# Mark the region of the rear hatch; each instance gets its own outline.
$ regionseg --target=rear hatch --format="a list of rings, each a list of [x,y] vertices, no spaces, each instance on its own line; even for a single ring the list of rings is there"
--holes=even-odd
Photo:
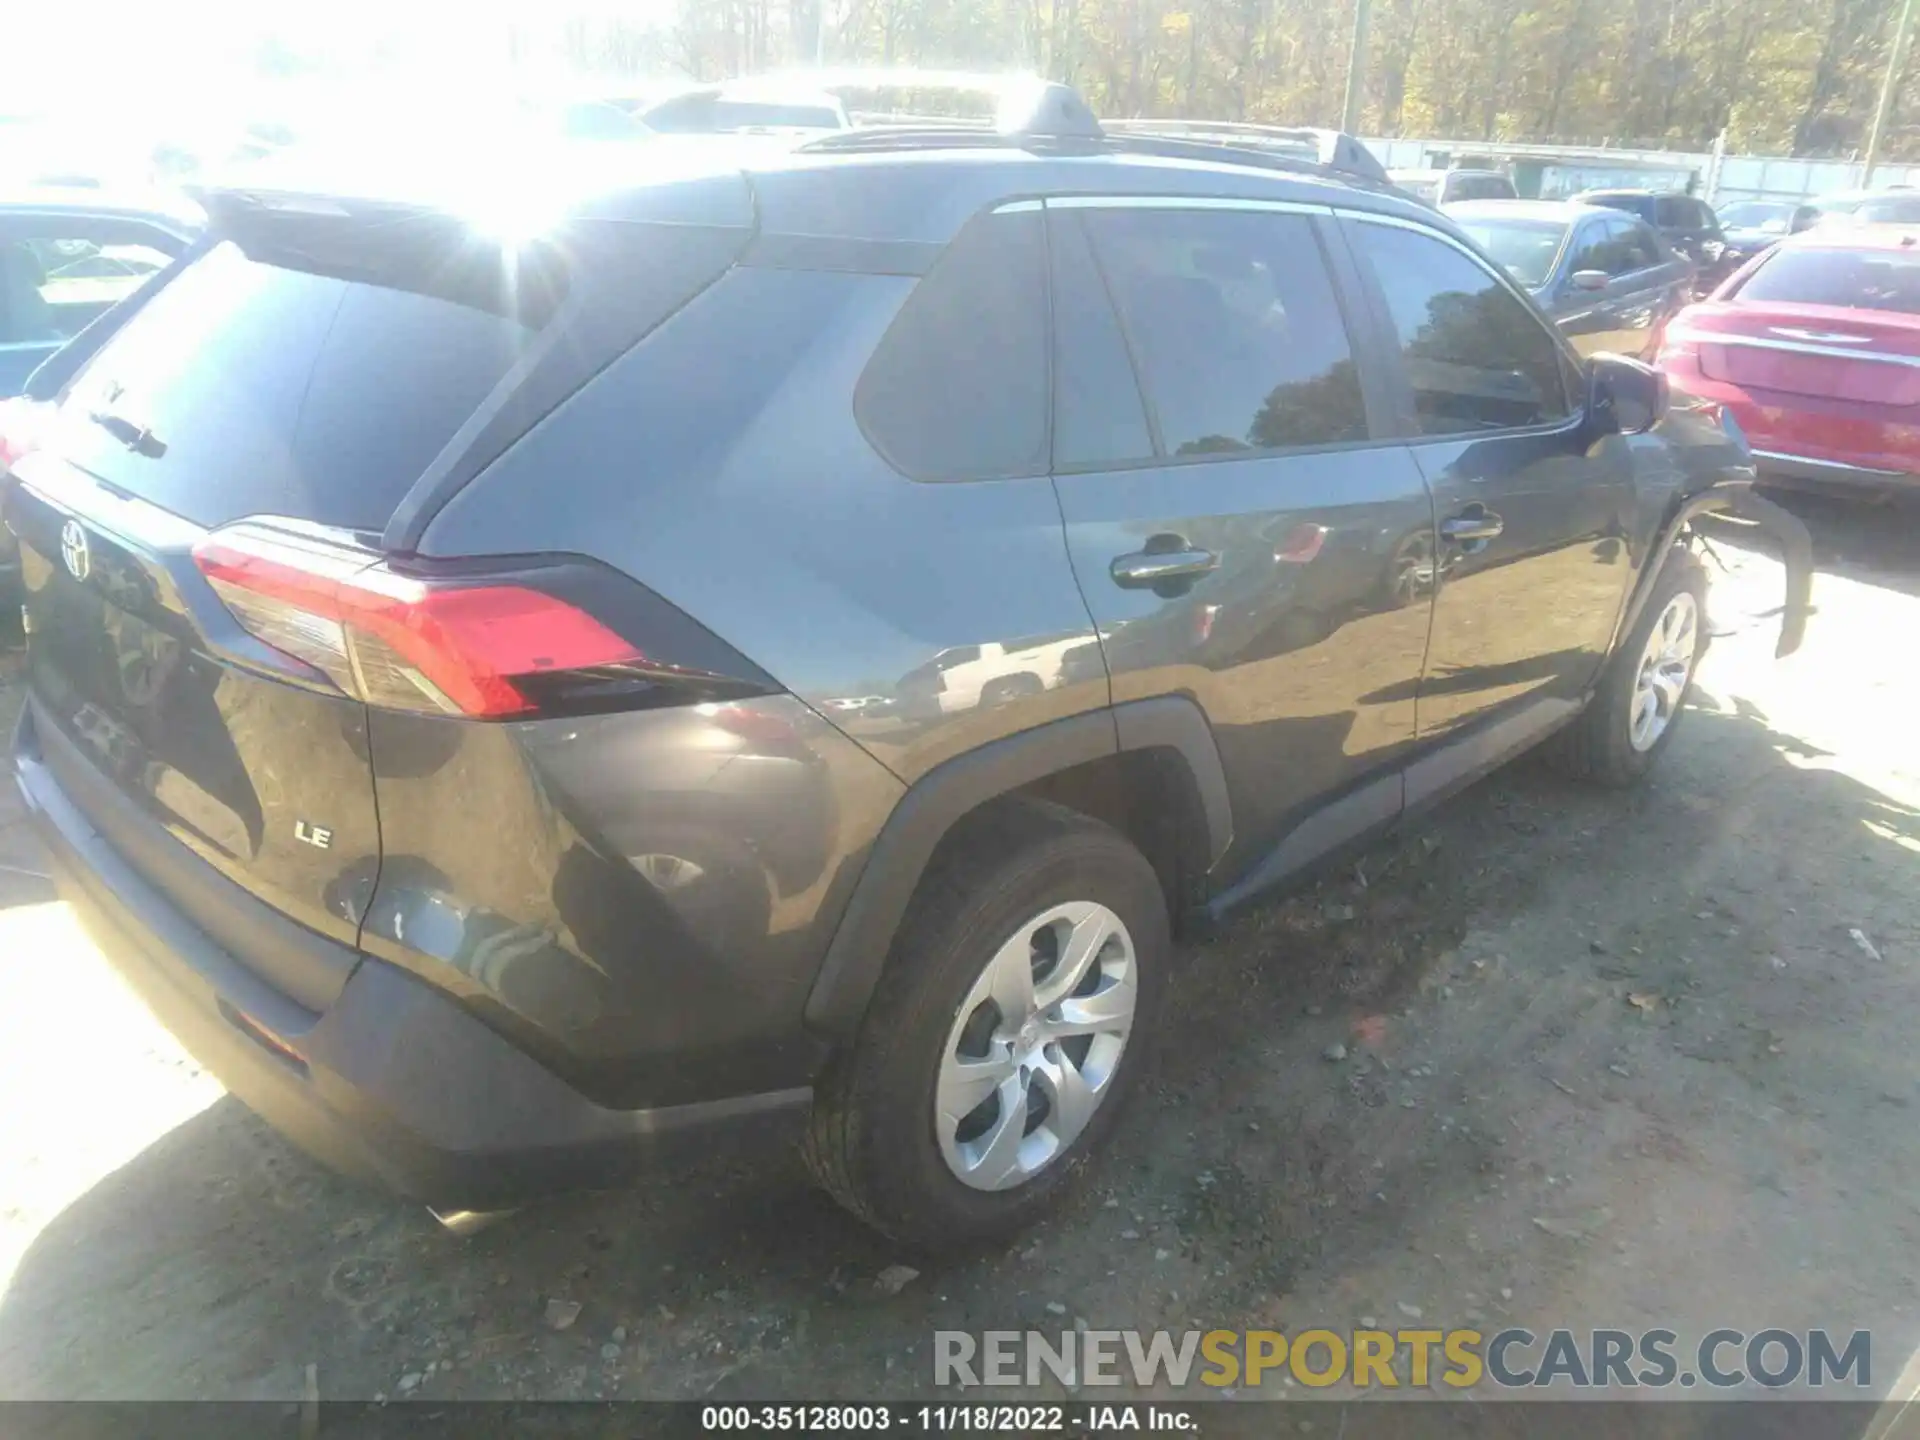
[[[382,854],[367,736],[369,704],[500,719],[534,705],[511,681],[518,670],[621,660],[630,647],[539,585],[465,576],[448,585],[398,575],[379,539],[410,492],[472,471],[726,265],[737,250],[689,229],[667,240],[652,289],[622,269],[645,251],[642,228],[588,227],[562,242],[493,242],[437,210],[247,197],[215,206],[216,241],[121,327],[70,383],[35,451],[17,462],[5,518],[20,537],[29,645],[29,739],[74,804],[129,862],[224,947],[311,1010],[323,1009],[345,983]],[[603,250],[622,292],[596,304],[579,274]]]

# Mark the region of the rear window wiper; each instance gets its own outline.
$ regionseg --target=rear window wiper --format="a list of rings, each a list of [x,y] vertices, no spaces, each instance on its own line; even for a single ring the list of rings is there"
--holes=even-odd
[[[168,448],[151,430],[109,411],[91,410],[88,417],[131,451],[149,458],[161,458]]]

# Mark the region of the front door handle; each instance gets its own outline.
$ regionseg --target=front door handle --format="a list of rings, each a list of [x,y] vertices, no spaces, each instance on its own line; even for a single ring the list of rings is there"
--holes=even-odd
[[[1162,550],[1149,549],[1117,557],[1110,563],[1110,576],[1118,586],[1131,589],[1149,588],[1170,581],[1189,580],[1217,569],[1220,562],[1218,554],[1201,549],[1182,548]]]
[[[1492,540],[1503,533],[1504,523],[1499,515],[1480,506],[1475,506],[1462,513],[1442,521],[1438,527],[1443,540],[1460,543]]]

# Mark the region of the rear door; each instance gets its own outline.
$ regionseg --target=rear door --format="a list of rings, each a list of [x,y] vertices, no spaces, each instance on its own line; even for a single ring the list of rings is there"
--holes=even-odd
[[[1399,812],[1400,778],[1382,773],[1414,739],[1414,692],[1427,639],[1433,556],[1432,508],[1424,478],[1404,447],[1378,436],[1381,400],[1353,340],[1351,265],[1325,212],[1258,202],[1076,197],[1048,203],[1056,314],[1054,473],[1075,572],[1100,631],[1116,703],[1169,694],[1191,695],[1212,722],[1234,800],[1232,871],[1267,853],[1296,822],[1332,797],[1346,797],[1335,828],[1351,833]]]
[[[187,242],[177,234],[153,225],[118,217],[0,209],[0,399],[20,393],[34,368],[117,301],[124,299],[184,250]]]
[[[1579,368],[1548,325],[1506,280],[1451,237],[1396,219],[1349,216],[1345,223],[1400,357],[1401,412],[1413,455],[1433,490],[1437,517],[1439,585],[1418,707],[1422,740],[1540,701],[1555,713],[1571,713],[1605,659],[1630,573],[1628,545],[1635,501],[1631,453],[1618,435],[1596,440],[1583,420]],[[1420,798],[1410,778],[1408,804]]]
[[[318,935],[351,945],[376,874],[379,847],[364,706],[301,658],[339,636],[339,624],[313,614],[288,619],[271,647],[240,627],[262,596],[223,602],[195,555],[245,516],[285,516],[283,555],[296,565],[310,535],[376,535],[408,489],[525,353],[552,307],[550,290],[496,258],[475,275],[423,248],[395,254],[397,224],[328,263],[318,241],[224,242],[176,276],[89,362],[64,395],[41,448],[19,463],[6,517],[21,536],[33,723],[40,749],[67,793],[120,851],[233,952],[266,969],[288,994],[318,1009],[346,977],[324,948],[263,941],[233,886]],[[318,593],[332,581],[306,576]]]

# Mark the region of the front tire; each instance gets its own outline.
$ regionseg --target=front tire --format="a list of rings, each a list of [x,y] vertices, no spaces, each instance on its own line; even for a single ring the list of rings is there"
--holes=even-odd
[[[887,967],[854,1043],[834,1060],[817,1088],[805,1157],[818,1180],[842,1203],[886,1234],[926,1250],[961,1248],[1008,1234],[1040,1217],[1112,1129],[1151,1032],[1171,948],[1166,903],[1157,875],[1139,851],[1114,830],[1060,806],[1022,801],[997,803],[963,823],[921,883],[897,933]]]
[[[1708,642],[1707,577],[1703,564],[1691,551],[1677,550],[1669,556],[1634,627],[1607,664],[1593,699],[1580,717],[1549,744],[1548,758],[1565,774],[1622,789],[1641,780],[1667,745],[1685,712],[1683,703]]]

